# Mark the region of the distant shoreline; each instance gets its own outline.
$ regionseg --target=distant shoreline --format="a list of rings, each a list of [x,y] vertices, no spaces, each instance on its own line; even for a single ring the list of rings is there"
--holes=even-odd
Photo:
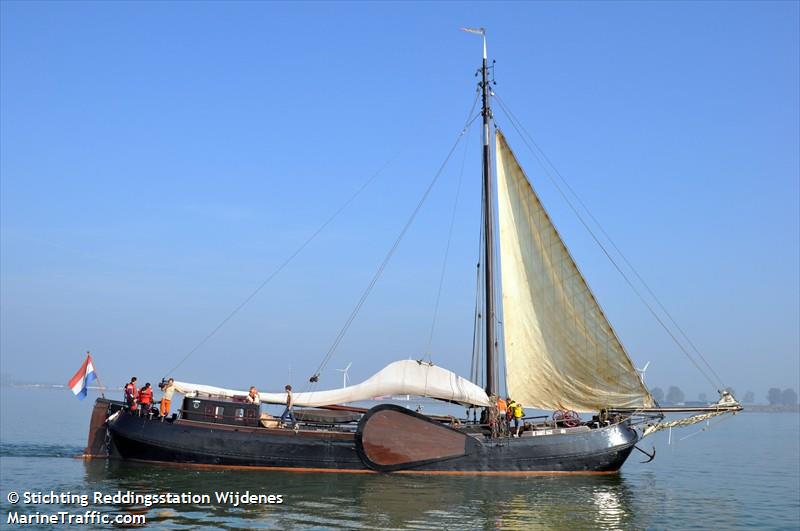
[[[69,389],[66,385],[62,384],[40,383],[15,383],[6,383],[0,384],[0,387],[20,388],[39,389]],[[122,390],[122,387],[109,387],[91,386],[91,385],[86,388],[95,391],[109,391]]]
[[[774,405],[762,404],[743,404],[745,413],[800,413],[800,404],[793,406]],[[67,389],[67,385],[61,384],[35,383],[2,383],[0,387],[20,388],[29,389]],[[92,391],[121,391],[123,387],[109,387],[89,386],[88,389]]]

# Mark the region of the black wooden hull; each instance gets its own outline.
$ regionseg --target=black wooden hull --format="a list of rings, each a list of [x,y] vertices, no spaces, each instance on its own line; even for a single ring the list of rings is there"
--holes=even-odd
[[[334,432],[295,432],[287,429],[241,428],[190,421],[163,422],[158,419],[149,419],[125,413],[114,421],[109,428],[112,445],[110,455],[130,459],[193,464],[256,467],[312,469],[365,469],[356,452],[352,434]]]
[[[304,470],[368,472],[373,470],[358,453],[355,433],[334,431],[316,431],[238,427],[183,420],[171,422],[155,418],[141,417],[124,411],[108,425],[110,436],[109,455],[120,458],[183,464]],[[620,469],[638,440],[638,433],[623,422],[617,425],[589,430],[554,430],[553,434],[512,438],[489,439],[481,436],[476,437],[470,454],[412,466],[398,471],[437,474],[459,473],[478,474],[593,473],[613,473]]]

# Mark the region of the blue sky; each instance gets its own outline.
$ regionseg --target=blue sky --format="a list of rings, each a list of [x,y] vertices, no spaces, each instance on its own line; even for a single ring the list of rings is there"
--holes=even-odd
[[[275,389],[305,380],[315,369],[455,139],[474,97],[481,42],[458,27],[487,26],[490,56],[496,60],[497,91],[642,274],[727,384],[763,398],[769,386],[800,388],[799,272],[800,18],[798,2],[562,3],[4,3],[0,4],[0,289],[2,372],[30,380],[67,381],[90,348],[105,384],[120,384],[132,374],[154,382],[179,361],[366,180],[385,165],[383,172],[304,252],[173,376],[227,386]],[[353,361],[352,378],[359,381],[393,360],[425,353],[461,160],[467,161],[432,352],[433,362],[469,374],[480,190],[479,145],[475,132],[457,151],[373,293],[324,372],[322,385],[340,385],[335,369]],[[713,392],[638,301],[563,202],[499,108],[494,113],[586,277],[636,363],[652,362],[646,378],[651,385],[679,384],[690,395]]]

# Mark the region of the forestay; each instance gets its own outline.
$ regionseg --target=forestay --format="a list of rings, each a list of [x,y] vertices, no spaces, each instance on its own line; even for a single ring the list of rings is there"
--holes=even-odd
[[[496,147],[504,341],[508,394],[526,406],[544,409],[569,409],[586,412],[606,407],[652,407],[653,400],[582,276],[499,129],[496,135]]]
[[[483,389],[450,371],[427,362],[412,360],[403,360],[392,363],[360,384],[332,390],[293,393],[294,405],[312,407],[356,402],[392,395],[411,395],[435,398],[469,405],[488,406],[491,402]],[[184,394],[197,392],[204,394],[226,397],[245,397],[249,392],[181,382],[175,382],[176,391]],[[262,403],[285,404],[286,392],[268,393],[259,393]]]

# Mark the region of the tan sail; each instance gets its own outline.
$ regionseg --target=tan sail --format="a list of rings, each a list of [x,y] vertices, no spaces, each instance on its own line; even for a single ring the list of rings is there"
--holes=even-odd
[[[498,129],[496,137],[496,147],[504,338],[508,395],[528,407],[547,409],[569,409],[586,412],[606,407],[652,407],[653,400],[574,262],[502,134]]]

